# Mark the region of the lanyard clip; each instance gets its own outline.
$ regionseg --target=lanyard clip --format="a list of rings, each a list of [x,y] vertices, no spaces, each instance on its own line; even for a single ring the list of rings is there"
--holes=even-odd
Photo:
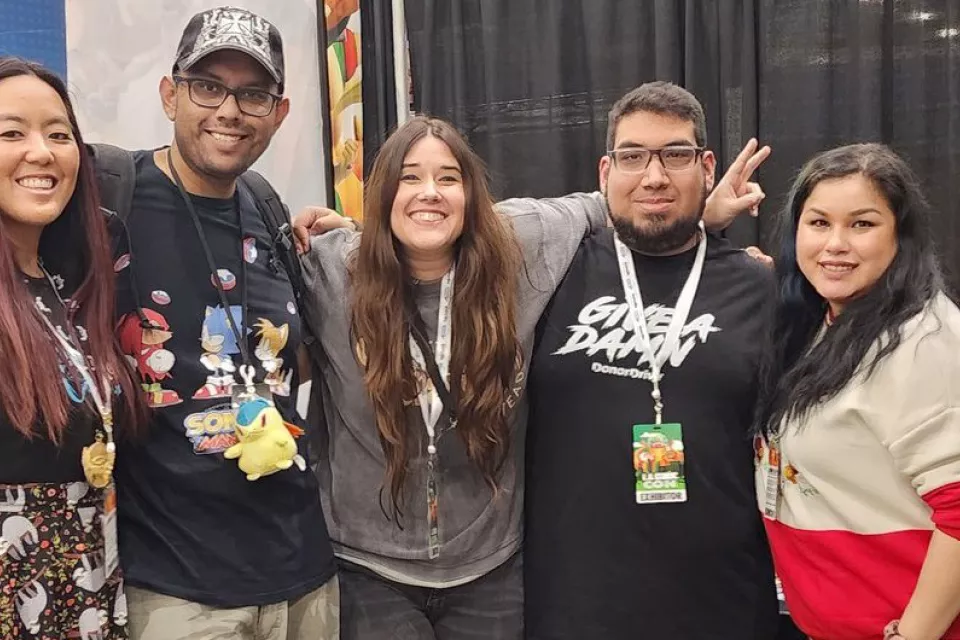
[[[275,251],[271,251],[271,254],[268,263],[270,270],[275,274],[281,273],[284,268],[282,261]]]
[[[659,425],[662,424],[662,413],[663,409],[662,396],[659,386],[660,375],[658,371],[654,371],[652,375],[652,380],[653,386],[651,392],[651,397],[654,403],[655,419],[655,424]]]
[[[291,238],[291,228],[289,223],[283,223],[279,228],[275,238],[274,239],[274,244],[282,246],[285,251],[291,251],[293,244]]]

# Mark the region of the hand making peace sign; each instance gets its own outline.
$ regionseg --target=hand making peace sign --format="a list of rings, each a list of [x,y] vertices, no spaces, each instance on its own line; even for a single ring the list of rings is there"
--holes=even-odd
[[[707,226],[713,229],[724,229],[731,224],[736,217],[748,210],[752,216],[757,216],[759,204],[765,199],[765,194],[758,183],[749,181],[752,175],[771,153],[769,145],[760,148],[756,139],[751,138],[720,180],[715,186],[708,199],[704,221]]]

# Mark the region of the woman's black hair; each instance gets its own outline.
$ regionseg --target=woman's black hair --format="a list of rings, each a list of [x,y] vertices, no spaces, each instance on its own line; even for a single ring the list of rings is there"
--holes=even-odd
[[[895,350],[901,342],[900,326],[923,310],[927,303],[944,288],[930,227],[930,211],[914,173],[902,158],[884,145],[871,143],[845,146],[818,154],[803,167],[793,184],[779,222],[780,252],[776,266],[778,290],[759,376],[759,398],[754,429],[769,436],[778,433],[783,419],[801,417],[816,405],[836,396],[865,365],[866,376],[871,375],[880,361]],[[797,229],[805,202],[819,182],[862,174],[883,195],[895,217],[897,252],[891,264],[869,291],[848,303],[815,345],[811,346],[823,324],[828,305],[798,268],[796,249]],[[879,342],[880,346],[867,362],[868,352]]]

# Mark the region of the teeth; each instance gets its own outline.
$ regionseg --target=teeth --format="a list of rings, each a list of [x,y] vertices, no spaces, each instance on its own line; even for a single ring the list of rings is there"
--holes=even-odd
[[[218,141],[227,142],[235,142],[240,140],[241,136],[232,135],[219,133],[215,132],[211,132],[212,137]]]
[[[52,178],[32,178],[24,178],[17,181],[22,186],[32,189],[52,189],[54,182]]]
[[[845,272],[850,271],[854,268],[852,266],[842,265],[822,265],[822,268],[827,271],[834,272]]]
[[[443,220],[446,217],[441,214],[433,212],[415,212],[412,216],[413,220],[424,222],[435,222]]]

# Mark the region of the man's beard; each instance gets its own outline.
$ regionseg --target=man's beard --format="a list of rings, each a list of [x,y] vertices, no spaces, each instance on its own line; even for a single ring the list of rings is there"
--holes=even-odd
[[[670,220],[665,216],[658,214],[646,215],[644,227],[638,228],[631,218],[615,214],[611,208],[608,198],[607,205],[614,228],[620,240],[631,250],[647,255],[665,255],[679,250],[697,234],[699,223],[703,214],[707,193],[705,188],[697,208],[692,212]]]

